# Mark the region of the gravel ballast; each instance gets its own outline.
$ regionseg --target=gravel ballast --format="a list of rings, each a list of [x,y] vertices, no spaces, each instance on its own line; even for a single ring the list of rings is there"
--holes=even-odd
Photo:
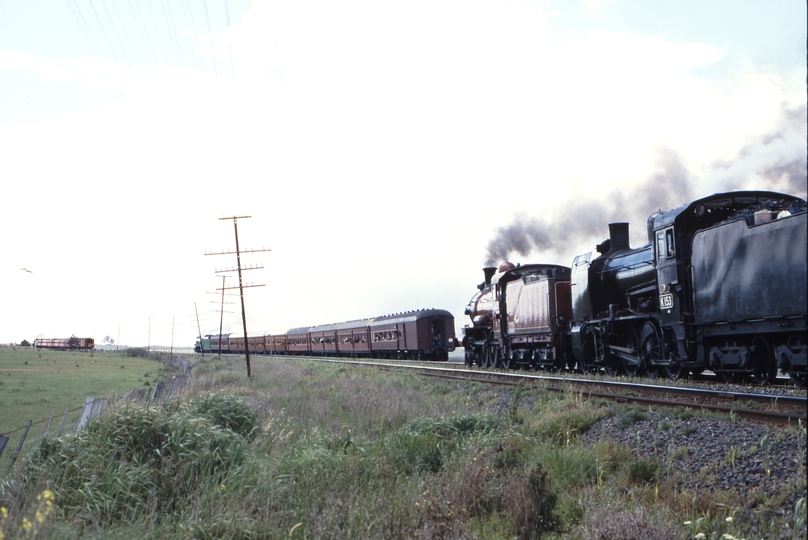
[[[786,518],[793,513],[796,502],[806,496],[805,482],[806,466],[806,427],[788,428],[699,416],[679,415],[673,412],[629,410],[599,421],[581,437],[587,443],[610,440],[632,449],[638,458],[658,461],[661,472],[674,480],[678,490],[702,495],[718,490],[738,493],[741,508],[750,511],[766,502],[778,501],[775,513]],[[797,538],[805,538],[804,532]]]

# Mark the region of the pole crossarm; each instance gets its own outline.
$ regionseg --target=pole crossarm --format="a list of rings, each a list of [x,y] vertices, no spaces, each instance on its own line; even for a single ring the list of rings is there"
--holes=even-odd
[[[239,268],[233,268],[219,269],[215,270],[215,273],[225,273],[241,271],[262,269],[265,267],[262,265],[252,265],[248,266]]]
[[[227,287],[220,289],[216,289],[219,290],[239,290],[245,288],[258,287],[262,287],[266,285],[264,284],[246,284],[241,286]]]
[[[207,256],[210,255],[229,255],[249,253],[254,253],[269,252],[272,250],[268,248],[262,248],[260,249],[240,250],[239,252],[233,251],[208,252],[206,252],[203,254]]]

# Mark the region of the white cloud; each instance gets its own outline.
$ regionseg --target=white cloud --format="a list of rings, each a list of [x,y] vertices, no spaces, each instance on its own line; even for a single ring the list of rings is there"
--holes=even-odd
[[[203,72],[188,66],[120,66],[104,58],[71,60],[6,49],[0,53],[0,72],[33,75],[55,90],[79,84],[94,103],[31,123],[20,122],[0,128],[6,200],[17,201],[1,217],[16,262],[0,269],[0,275],[27,292],[0,290],[0,300],[22,315],[0,318],[0,341],[31,339],[34,332],[113,333],[121,320],[129,343],[144,343],[148,315],[158,316],[163,326],[172,314],[187,314],[220,283],[212,269],[234,263],[201,255],[206,250],[233,249],[232,225],[216,220],[223,215],[253,215],[239,227],[243,246],[272,247],[271,253],[251,258],[267,266],[249,279],[268,286],[247,292],[257,329],[278,331],[293,326],[422,307],[450,308],[461,325],[462,309],[475,288],[489,240],[518,214],[561,220],[570,204],[611,201],[606,195],[619,192],[625,201],[660,170],[660,155],[671,157],[698,196],[735,178],[769,179],[795,155],[805,156],[804,119],[779,140],[763,141],[782,123],[782,111],[805,104],[804,67],[778,69],[751,64],[717,74],[711,68],[725,63],[727,51],[709,41],[676,43],[659,36],[558,26],[541,4],[469,2],[253,2],[250,14],[231,15],[232,28],[207,35],[195,21]],[[15,274],[31,260],[38,271],[33,277]],[[152,343],[168,340],[164,327],[152,330]],[[78,303],[61,300],[58,290],[89,300]],[[205,55],[213,41],[218,77]],[[197,331],[187,326],[183,340],[187,343]],[[592,246],[570,246],[571,254]],[[630,208],[632,217],[647,210]]]

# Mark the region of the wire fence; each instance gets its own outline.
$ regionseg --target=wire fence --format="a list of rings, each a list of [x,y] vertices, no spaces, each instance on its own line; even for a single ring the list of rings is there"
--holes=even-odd
[[[101,398],[87,397],[83,405],[58,413],[54,412],[48,417],[35,422],[30,419],[27,424],[7,433],[0,433],[0,467],[7,466],[10,470],[26,442],[39,441],[49,436],[58,437],[66,434],[79,432],[85,427],[89,420],[101,414],[106,408],[122,404],[160,404],[169,398],[181,392],[186,386],[190,376],[191,363],[187,358],[158,353],[148,353],[147,357],[173,367],[177,373],[169,380],[156,382],[154,387],[149,389],[133,389],[121,398]]]

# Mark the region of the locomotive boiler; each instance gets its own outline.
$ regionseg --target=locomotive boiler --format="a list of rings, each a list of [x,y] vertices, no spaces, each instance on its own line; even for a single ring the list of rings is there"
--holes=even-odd
[[[673,378],[688,372],[698,373],[708,368],[729,380],[747,377],[760,384],[772,381],[779,367],[798,384],[806,384],[806,280],[806,231],[808,227],[805,200],[788,195],[764,191],[740,191],[708,196],[670,211],[652,213],[647,222],[648,244],[635,250],[628,246],[628,224],[610,224],[610,238],[597,247],[598,256],[590,252],[577,256],[573,262],[571,280],[573,322],[570,333],[573,353],[581,369],[603,369],[609,372],[664,374]]]

